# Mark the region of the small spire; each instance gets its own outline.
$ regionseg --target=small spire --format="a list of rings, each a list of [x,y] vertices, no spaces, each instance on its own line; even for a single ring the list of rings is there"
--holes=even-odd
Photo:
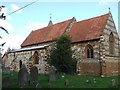
[[[48,26],[49,26],[53,25],[52,20],[51,14],[52,15],[50,12],[49,16],[50,14],[50,20],[48,24]]]

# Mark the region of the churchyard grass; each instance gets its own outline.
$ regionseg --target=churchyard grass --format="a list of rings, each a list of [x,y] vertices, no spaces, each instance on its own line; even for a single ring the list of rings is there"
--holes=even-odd
[[[57,81],[51,82],[51,87],[54,88],[110,88],[112,87],[111,82],[112,79],[115,79],[117,84],[118,87],[118,81],[119,79],[117,78],[120,78],[120,76],[103,77],[93,76],[87,76],[71,75],[66,75],[62,76],[62,74],[58,74],[56,80]],[[50,87],[48,85],[48,75],[39,75],[38,78],[39,83],[41,88],[46,88]],[[18,74],[17,72],[13,72],[10,74],[11,82],[12,80],[11,87],[12,88],[19,88],[18,81]],[[26,85],[26,88],[33,88],[36,87],[32,84],[28,85],[30,84]],[[65,80],[68,79],[69,83],[66,87],[65,83]],[[2,77],[8,76],[4,74],[3,73]],[[96,82],[96,83],[93,82],[95,78]],[[89,82],[86,82],[87,79]]]

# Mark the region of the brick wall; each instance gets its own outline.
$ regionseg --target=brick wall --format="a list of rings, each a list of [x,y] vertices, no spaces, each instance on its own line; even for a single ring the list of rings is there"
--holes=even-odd
[[[111,57],[107,57],[105,63],[105,68],[106,74],[104,75],[109,76],[113,76],[120,75],[120,58],[117,58],[113,57],[115,58]]]
[[[83,75],[91,75],[100,76],[101,71],[100,62],[97,60],[82,60],[80,63],[80,74]]]

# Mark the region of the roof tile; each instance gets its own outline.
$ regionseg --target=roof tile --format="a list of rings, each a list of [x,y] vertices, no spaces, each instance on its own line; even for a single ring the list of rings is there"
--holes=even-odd
[[[21,45],[21,47],[29,46],[32,45],[41,43],[51,41],[56,38],[60,36],[64,33],[66,29],[72,21],[73,19],[73,18],[66,21],[61,22],[50,26],[39,29],[31,32]]]
[[[78,22],[74,24],[69,33],[70,33],[70,34],[72,38],[72,42],[78,42],[83,41],[96,39],[101,37],[99,36],[103,34],[102,33],[106,24],[109,14],[105,14],[105,15],[100,16],[85,20],[81,21]]]
[[[101,37],[99,36],[103,34],[102,33],[106,24],[109,14],[110,13],[106,14],[100,16],[85,20],[74,23],[74,24],[71,29],[68,33],[70,34],[72,38],[72,42],[79,42],[89,40],[91,40],[96,39]],[[73,20],[73,18],[56,24],[54,24],[50,26],[39,29],[31,32],[21,45],[21,47],[29,46],[31,45],[47,42],[51,41],[56,38],[60,36],[64,33],[65,33],[65,32],[67,28]]]

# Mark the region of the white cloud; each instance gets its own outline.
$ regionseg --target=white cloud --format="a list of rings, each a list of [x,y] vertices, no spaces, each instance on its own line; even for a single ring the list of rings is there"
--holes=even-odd
[[[11,4],[11,7],[13,11],[15,11],[21,8],[15,4]],[[24,11],[22,9],[18,11],[18,13],[22,13]]]
[[[5,38],[4,36],[4,38],[0,40],[0,44],[4,42],[6,42],[6,43],[3,48],[4,48],[3,54],[6,50],[7,52],[8,47],[16,49],[19,49],[21,44],[22,44],[23,40],[24,42],[25,37],[19,35],[15,35],[9,36],[11,35],[7,36],[7,34]]]
[[[12,25],[6,20],[4,20],[0,19],[0,26],[1,26],[8,30],[8,31],[13,29]]]
[[[34,22],[29,22],[28,25],[26,25],[25,29],[28,30],[34,30],[42,28],[47,26],[47,23]]]
[[[3,52],[7,51],[8,47],[16,49],[19,49],[20,47],[20,46],[24,40],[25,40],[26,36],[18,35],[20,34],[17,34],[13,35],[7,35],[2,37],[4,38],[0,40],[0,44],[4,43],[5,41],[6,43],[3,48],[5,50],[1,53],[5,53]],[[29,22],[27,26],[26,25],[25,29],[30,30],[34,30],[47,26],[47,24],[45,23],[33,22],[35,23],[31,22],[32,23]],[[8,25],[10,28],[9,24]]]
[[[99,5],[106,5],[110,2],[114,2],[114,0],[99,0]]]
[[[4,43],[5,41],[6,43],[3,48],[5,50],[1,53],[5,53],[3,52],[7,51],[8,47],[18,49],[20,48],[20,46],[24,40],[25,40],[26,36],[23,36],[18,34],[12,35],[11,34],[3,36],[3,39],[0,40],[0,44]],[[31,22],[30,24],[30,22],[26,25],[25,30],[34,30],[47,26],[47,24],[45,23],[35,22]],[[5,20],[0,20],[0,25],[4,27],[6,27],[7,30],[11,30],[14,28]]]

